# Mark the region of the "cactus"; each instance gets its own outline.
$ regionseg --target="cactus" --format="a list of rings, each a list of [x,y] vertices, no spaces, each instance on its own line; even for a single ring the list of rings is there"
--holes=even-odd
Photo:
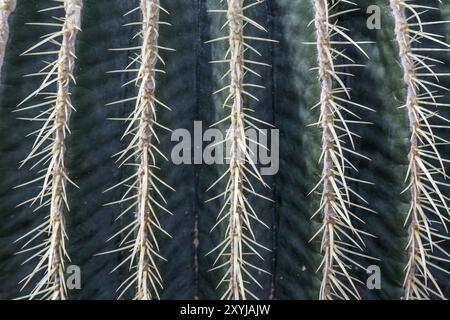
[[[221,0],[213,1],[111,0],[85,1],[75,0],[0,0],[0,217],[0,299],[447,299],[450,294],[448,182],[449,94],[448,21],[450,17],[449,1],[402,0],[380,0],[352,3],[342,0]],[[247,129],[268,133],[268,152],[279,162],[276,175],[261,175],[263,163],[255,162]],[[225,163],[206,163],[198,159],[211,146],[224,148]],[[208,128],[218,129],[223,138],[208,145],[203,133]],[[182,163],[172,162],[176,143],[189,146],[181,149]],[[274,145],[271,131],[279,129],[279,145]],[[369,19],[379,19],[380,28],[371,26]],[[69,280],[80,276],[79,287]]]

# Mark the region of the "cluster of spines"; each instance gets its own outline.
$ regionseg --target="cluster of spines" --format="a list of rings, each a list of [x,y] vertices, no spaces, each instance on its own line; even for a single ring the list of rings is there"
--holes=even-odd
[[[37,73],[28,75],[33,76],[44,77],[40,87],[21,102],[17,111],[38,109],[39,113],[35,117],[24,119],[43,124],[38,130],[32,133],[36,138],[30,153],[21,165],[34,161],[32,168],[43,166],[40,177],[24,184],[22,186],[41,182],[40,193],[35,197],[22,203],[37,207],[34,211],[44,208],[48,210],[44,222],[19,239],[28,239],[21,252],[31,251],[35,252],[27,261],[37,259],[37,264],[31,273],[22,280],[24,288],[35,278],[42,275],[26,298],[35,298],[59,300],[67,298],[67,289],[65,285],[65,264],[69,259],[65,244],[67,237],[65,228],[66,214],[69,210],[67,195],[68,184],[76,185],[70,180],[65,162],[67,152],[66,141],[67,136],[70,132],[69,128],[71,113],[75,110],[71,103],[71,84],[75,82],[73,73],[75,64],[76,38],[80,30],[81,14],[83,4],[82,0],[54,0],[58,5],[40,11],[49,11],[64,12],[64,17],[54,17],[56,23],[29,23],[36,25],[54,27],[58,30],[45,35],[42,40],[24,53],[24,55],[56,55],[52,62],[46,62],[46,66]],[[24,107],[23,105],[36,96],[43,97],[43,102]],[[35,51],[43,46],[55,47],[55,51]],[[35,245],[41,238],[45,240]]]
[[[251,182],[251,178],[267,186],[259,172],[253,159],[253,155],[245,131],[250,127],[258,130],[258,123],[268,124],[250,115],[251,110],[246,106],[246,99],[258,100],[253,94],[249,92],[249,88],[263,88],[258,85],[245,82],[249,73],[261,77],[254,69],[255,66],[269,66],[264,63],[247,59],[249,50],[261,56],[257,49],[251,45],[249,41],[271,41],[271,40],[247,35],[245,31],[249,26],[264,32],[267,32],[261,25],[248,17],[247,10],[263,2],[262,0],[251,1],[237,0],[227,0],[226,9],[210,10],[215,13],[226,14],[226,21],[222,28],[228,27],[228,35],[210,41],[228,41],[228,49],[223,59],[211,62],[225,64],[229,66],[222,79],[229,79],[228,84],[215,93],[228,92],[222,107],[230,113],[218,123],[229,122],[229,127],[226,132],[226,136],[223,142],[229,146],[226,158],[229,162],[228,170],[209,188],[215,187],[222,180],[226,181],[225,191],[211,199],[224,198],[224,203],[217,217],[217,222],[213,230],[220,224],[226,223],[225,237],[221,243],[209,253],[218,252],[212,270],[225,270],[224,274],[216,288],[224,286],[224,292],[220,299],[227,299],[238,300],[250,298],[258,299],[247,287],[252,283],[262,287],[254,276],[255,272],[269,273],[247,261],[249,256],[255,255],[263,259],[258,250],[270,250],[258,242],[253,231],[253,223],[259,223],[267,227],[259,218],[248,199],[249,194],[268,199],[256,192]]]
[[[8,19],[11,13],[15,10],[16,4],[16,0],[0,0],[0,72],[1,70],[4,58],[6,46],[8,40],[9,34],[9,26]]]
[[[434,275],[434,269],[450,273],[439,266],[439,262],[449,262],[450,255],[441,243],[449,238],[445,234],[449,220],[448,197],[440,190],[444,187],[449,187],[448,183],[444,182],[448,177],[445,170],[445,165],[450,160],[443,158],[439,149],[443,146],[448,145],[448,141],[438,135],[437,130],[450,128],[448,119],[438,114],[438,107],[449,107],[450,105],[438,102],[440,97],[438,92],[447,89],[439,84],[439,77],[449,75],[435,72],[435,66],[442,62],[430,56],[429,52],[448,51],[450,46],[442,41],[442,36],[425,31],[427,25],[447,23],[443,21],[423,22],[423,17],[426,12],[435,8],[421,5],[409,0],[389,0],[395,23],[395,33],[399,51],[400,61],[403,72],[403,77],[407,92],[406,102],[401,108],[405,109],[409,118],[409,125],[411,133],[408,170],[406,179],[407,185],[404,192],[409,192],[410,198],[410,206],[405,224],[408,230],[408,238],[407,249],[408,259],[403,286],[404,290],[404,299],[429,299],[435,297],[446,299]],[[438,47],[428,47],[429,43]]]
[[[160,299],[159,291],[163,288],[163,280],[158,269],[158,259],[166,260],[159,254],[158,233],[162,233],[170,237],[160,224],[159,212],[163,211],[170,213],[165,207],[167,203],[160,189],[161,186],[172,189],[157,176],[157,155],[167,159],[158,148],[159,141],[157,133],[157,127],[169,130],[157,122],[157,111],[159,106],[170,110],[167,106],[158,100],[155,95],[156,85],[156,72],[164,72],[156,68],[159,60],[164,66],[164,62],[159,54],[159,50],[172,50],[158,45],[159,25],[165,23],[160,20],[161,11],[168,13],[160,4],[160,0],[141,0],[140,6],[130,11],[127,15],[138,10],[141,14],[141,21],[127,25],[140,25],[140,30],[134,38],[140,39],[140,45],[132,48],[114,49],[121,51],[135,51],[128,66],[123,70],[118,70],[113,72],[135,73],[137,77],[123,85],[132,85],[136,87],[138,92],[136,97],[117,101],[111,104],[120,104],[124,102],[134,102],[134,108],[131,114],[125,119],[115,119],[125,121],[127,126],[122,138],[128,138],[129,142],[126,148],[117,155],[121,167],[125,165],[135,168],[134,174],[108,190],[121,186],[127,188],[121,200],[109,204],[125,204],[126,208],[117,219],[128,213],[133,213],[133,221],[114,235],[111,239],[122,236],[119,249],[112,252],[125,251],[129,252],[128,256],[117,266],[115,270],[125,264],[129,264],[129,275],[118,289],[120,299],[133,285],[135,289],[134,298],[138,300]]]
[[[366,56],[360,46],[361,42],[355,42],[349,37],[346,29],[339,25],[339,16],[352,10],[339,11],[337,6],[346,1],[336,0],[314,0],[315,17],[314,21],[317,37],[316,44],[318,55],[318,69],[321,85],[321,93],[320,102],[313,108],[320,107],[320,117],[317,124],[322,130],[322,149],[320,159],[322,166],[322,172],[321,179],[312,192],[317,190],[321,192],[320,206],[313,217],[320,213],[323,219],[321,227],[312,239],[322,234],[321,249],[323,259],[318,269],[322,271],[322,279],[319,298],[324,300],[339,299],[361,299],[355,284],[360,281],[352,275],[352,266],[364,268],[354,258],[358,256],[370,258],[364,254],[364,243],[362,237],[366,233],[355,226],[355,221],[364,222],[354,212],[355,207],[371,212],[366,206],[367,202],[350,187],[349,181],[368,183],[352,177],[347,171],[353,170],[357,171],[348,156],[365,157],[354,150],[354,139],[358,135],[351,131],[350,125],[366,123],[351,109],[369,109],[351,100],[350,91],[341,76],[349,74],[345,69],[357,66],[352,59],[345,53],[347,45],[353,45]],[[355,204],[354,197],[365,205]]]

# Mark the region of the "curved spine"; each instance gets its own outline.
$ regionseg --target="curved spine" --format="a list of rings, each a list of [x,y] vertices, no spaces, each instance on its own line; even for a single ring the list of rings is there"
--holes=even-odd
[[[442,232],[447,230],[449,208],[447,204],[449,198],[442,193],[441,189],[450,185],[442,181],[448,178],[444,164],[450,161],[443,158],[439,150],[441,146],[449,143],[437,134],[436,128],[443,128],[448,129],[449,120],[440,115],[436,110],[439,106],[450,106],[438,102],[439,96],[437,90],[449,90],[438,84],[440,76],[450,74],[439,74],[434,71],[434,64],[441,62],[430,56],[430,52],[440,50],[447,51],[450,46],[442,41],[439,36],[425,31],[426,26],[430,24],[421,20],[427,11],[435,8],[417,4],[413,1],[405,0],[389,0],[395,23],[395,33],[407,96],[404,107],[408,115],[411,135],[410,144],[408,173],[406,180],[409,185],[404,189],[410,193],[410,207],[405,223],[408,230],[408,240],[407,249],[408,259],[403,286],[404,290],[404,299],[429,299],[433,297],[446,299],[435,277],[433,269],[445,271],[437,265],[437,261],[449,262],[450,254],[446,252],[441,242],[449,238]],[[430,43],[440,47],[427,50]],[[424,42],[428,44],[422,48],[414,48],[417,43],[422,47]],[[432,24],[445,22],[433,21]]]
[[[362,202],[368,203],[348,186],[350,180],[365,182],[348,176],[349,169],[357,170],[350,161],[348,156],[357,156],[366,158],[354,151],[354,144],[353,140],[357,135],[350,130],[350,123],[365,123],[353,112],[353,108],[368,108],[351,101],[350,90],[341,78],[345,74],[342,68],[357,66],[351,58],[346,55],[345,46],[350,45],[354,46],[367,57],[357,42],[353,41],[347,34],[347,30],[339,25],[338,19],[340,15],[337,8],[343,0],[313,0],[315,15],[314,21],[317,37],[316,45],[318,54],[318,69],[321,85],[321,93],[320,102],[313,108],[320,107],[320,117],[317,124],[322,128],[322,151],[320,159],[322,164],[322,177],[312,192],[321,188],[321,198],[320,207],[313,216],[321,213],[323,218],[322,226],[312,239],[322,234],[321,251],[324,256],[319,268],[322,272],[322,279],[319,298],[323,300],[361,298],[356,286],[357,281],[351,273],[351,266],[355,265],[365,269],[354,260],[355,256],[369,257],[363,254],[364,244],[361,236],[366,233],[354,226],[354,220],[363,221],[351,211],[356,206],[368,211],[372,210],[354,203],[352,197],[359,198]],[[342,64],[337,63],[337,59],[343,60]],[[345,147],[348,143],[352,147]]]
[[[40,87],[24,100],[19,106],[36,96],[45,96],[44,102],[16,110],[34,109],[50,105],[48,109],[42,111],[34,118],[25,120],[38,121],[44,121],[44,125],[35,132],[37,136],[30,155],[22,162],[22,166],[31,160],[37,161],[33,166],[43,165],[44,175],[23,185],[42,180],[41,190],[37,196],[24,203],[38,204],[36,210],[46,207],[49,211],[45,221],[20,239],[31,237],[24,246],[24,251],[38,250],[29,260],[36,258],[38,262],[32,273],[22,280],[24,288],[34,278],[43,272],[43,275],[27,297],[31,299],[38,297],[44,299],[58,300],[67,298],[67,289],[65,285],[65,263],[70,259],[66,251],[66,242],[67,236],[65,228],[66,215],[69,210],[67,198],[67,191],[68,183],[75,185],[69,178],[65,160],[67,152],[66,138],[70,131],[70,117],[74,108],[71,103],[70,91],[74,76],[73,72],[75,64],[76,39],[81,27],[81,13],[83,4],[82,0],[54,0],[60,4],[45,10],[64,10],[64,18],[55,18],[59,30],[44,36],[43,40],[25,52],[24,55],[38,55],[43,53],[34,50],[44,45],[58,45],[58,50],[54,52],[58,57],[38,73],[33,75],[46,77]],[[33,242],[42,236],[46,237],[43,243],[28,248]],[[56,92],[45,92],[52,87],[56,87]],[[49,24],[44,23],[39,25],[55,26],[54,22]]]
[[[140,23],[141,28],[137,36],[142,42],[139,47],[120,49],[124,50],[137,49],[138,51],[126,68],[115,72],[130,72],[132,67],[136,65],[136,78],[124,85],[136,85],[138,92],[137,97],[111,103],[135,102],[135,108],[128,118],[123,119],[128,125],[123,135],[131,140],[128,145],[118,156],[119,166],[128,165],[136,168],[135,174],[110,189],[120,186],[126,186],[127,190],[121,199],[110,204],[129,204],[120,216],[130,212],[134,213],[133,221],[117,233],[113,238],[124,232],[125,236],[121,241],[119,249],[113,251],[129,251],[128,257],[122,261],[116,269],[129,261],[129,275],[119,288],[120,293],[119,298],[132,286],[136,287],[134,299],[141,300],[160,299],[159,292],[163,287],[163,280],[158,269],[157,259],[165,260],[159,253],[159,247],[156,233],[160,232],[170,237],[160,224],[157,211],[164,211],[171,213],[164,207],[167,203],[159,189],[161,185],[175,191],[155,175],[158,168],[155,153],[168,160],[157,147],[159,140],[156,132],[157,127],[166,128],[157,122],[157,105],[171,110],[156,98],[155,94],[156,86],[156,72],[163,72],[157,69],[158,60],[165,64],[158,52],[162,49],[169,49],[160,46],[158,42],[161,11],[167,12],[160,5],[160,0],[141,0],[140,6],[130,12],[139,10],[142,18]]]

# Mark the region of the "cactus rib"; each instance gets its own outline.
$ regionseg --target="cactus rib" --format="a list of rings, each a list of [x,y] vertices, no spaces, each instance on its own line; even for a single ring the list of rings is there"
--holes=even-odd
[[[248,98],[258,100],[246,89],[252,87],[262,87],[257,85],[244,82],[248,73],[257,74],[250,66],[255,65],[265,65],[264,63],[248,60],[245,51],[250,50],[261,55],[256,49],[249,44],[249,40],[264,41],[272,41],[268,39],[248,36],[244,30],[250,26],[262,31],[267,32],[261,25],[247,16],[247,10],[255,5],[262,4],[261,0],[254,1],[234,0],[227,0],[226,10],[211,10],[211,12],[226,14],[226,22],[224,26],[228,27],[228,35],[211,41],[227,41],[229,47],[223,60],[212,62],[227,64],[229,68],[224,77],[229,79],[227,86],[215,92],[218,93],[228,91],[227,96],[223,104],[224,109],[230,109],[230,114],[220,122],[229,121],[229,127],[226,132],[225,142],[230,146],[226,159],[230,159],[228,169],[218,180],[214,182],[210,189],[224,179],[228,178],[225,191],[212,199],[223,196],[225,202],[217,218],[217,223],[214,228],[225,221],[228,223],[224,240],[209,253],[219,252],[215,260],[213,270],[219,269],[226,270],[224,275],[217,287],[224,285],[225,289],[222,299],[244,300],[249,297],[257,299],[248,287],[249,282],[261,287],[260,284],[251,271],[269,273],[250,263],[246,257],[250,254],[262,258],[258,250],[270,250],[259,243],[255,236],[252,225],[254,221],[265,225],[258,217],[247,198],[251,194],[264,198],[266,198],[255,191],[249,179],[249,175],[267,187],[252,158],[245,131],[247,126],[257,128],[256,123],[265,123],[248,115],[245,99]],[[221,258],[227,259],[224,263],[217,265]]]
[[[1,71],[4,59],[5,52],[7,43],[9,36],[9,28],[8,19],[11,13],[15,10],[16,4],[16,0],[0,0],[0,71]]]
[[[65,160],[67,152],[66,139],[70,131],[70,118],[74,108],[71,103],[71,84],[74,80],[74,74],[76,43],[76,39],[81,27],[81,13],[83,5],[82,0],[55,0],[59,5],[46,10],[64,10],[64,18],[55,18],[58,22],[58,31],[46,35],[43,40],[25,52],[24,55],[38,55],[44,53],[34,51],[44,45],[57,45],[59,49],[55,53],[58,57],[35,75],[46,77],[40,87],[20,103],[19,107],[35,96],[45,96],[45,102],[26,107],[22,107],[16,110],[32,109],[50,105],[48,109],[42,111],[34,118],[26,120],[35,121],[44,121],[44,125],[36,132],[37,137],[29,156],[22,162],[22,166],[32,160],[36,161],[33,166],[42,165],[44,174],[39,178],[24,184],[25,185],[38,181],[42,181],[41,190],[37,196],[25,202],[33,205],[38,204],[36,209],[50,207],[45,222],[21,238],[30,238],[20,252],[38,250],[28,261],[34,258],[38,259],[38,263],[31,273],[22,280],[24,287],[30,283],[32,279],[43,273],[42,277],[26,297],[32,299],[38,297],[44,299],[58,300],[67,298],[67,289],[65,285],[65,263],[70,259],[66,250],[66,242],[67,236],[65,228],[66,220],[66,214],[69,210],[67,196],[67,188],[69,183],[75,185],[69,178]],[[33,247],[29,247],[32,242],[41,236],[45,236],[45,241]],[[56,92],[46,92],[45,89],[56,88]],[[57,38],[62,38],[61,42],[57,42]],[[54,26],[54,23],[46,25]]]
[[[318,55],[318,68],[321,85],[321,91],[320,102],[314,107],[320,107],[320,117],[317,124],[322,128],[322,152],[320,157],[322,164],[322,175],[321,179],[313,191],[321,188],[321,198],[320,207],[313,216],[321,213],[323,217],[322,226],[312,239],[322,234],[321,250],[323,254],[323,259],[319,267],[322,272],[322,280],[319,297],[321,300],[361,298],[356,286],[357,281],[351,273],[351,265],[355,265],[365,269],[353,257],[358,256],[363,256],[371,258],[362,254],[364,245],[362,237],[365,233],[353,225],[355,220],[363,221],[351,211],[356,205],[351,198],[355,197],[364,202],[363,206],[357,206],[367,211],[372,211],[365,206],[367,202],[349,187],[349,183],[352,179],[346,171],[354,167],[350,160],[349,155],[364,157],[354,150],[354,137],[357,135],[350,130],[350,123],[363,123],[360,118],[350,108],[369,109],[350,100],[350,90],[341,78],[343,68],[347,68],[355,65],[352,59],[345,54],[343,49],[337,46],[353,45],[366,56],[359,44],[351,39],[335,17],[340,15],[334,12],[343,0],[314,0],[315,16],[314,22],[317,36],[316,44]],[[341,59],[345,61],[340,64],[336,59]],[[351,147],[344,147],[347,142]]]
[[[120,247],[115,252],[124,250],[129,251],[129,255],[115,269],[128,262],[130,275],[119,287],[119,299],[131,286],[135,286],[135,299],[140,300],[160,299],[159,293],[163,286],[163,280],[159,271],[157,261],[159,259],[165,260],[159,253],[160,248],[157,239],[157,232],[170,236],[161,226],[157,211],[164,211],[170,213],[165,207],[167,203],[160,189],[160,185],[175,191],[156,175],[158,154],[167,160],[157,146],[159,142],[157,134],[157,127],[166,128],[157,122],[157,105],[171,110],[156,98],[155,94],[156,86],[156,72],[163,72],[157,68],[158,61],[164,62],[158,52],[165,49],[172,50],[160,46],[158,41],[159,35],[160,15],[161,11],[167,12],[160,4],[160,0],[141,0],[140,6],[131,11],[140,11],[142,19],[139,23],[141,28],[136,37],[142,40],[141,45],[135,48],[138,52],[132,57],[129,65],[123,70],[118,70],[114,72],[125,72],[136,71],[136,77],[124,85],[133,85],[137,87],[138,93],[137,97],[111,103],[134,102],[135,106],[133,112],[124,121],[128,124],[123,136],[131,140],[126,148],[117,155],[120,166],[127,165],[137,168],[134,174],[108,190],[121,186],[126,186],[127,190],[121,199],[109,204],[127,204],[125,209],[120,216],[133,211],[135,216],[132,222],[111,238],[117,237],[124,231],[126,236],[121,240]],[[132,48],[126,48],[118,50],[128,50]],[[137,69],[131,69],[137,64]]]

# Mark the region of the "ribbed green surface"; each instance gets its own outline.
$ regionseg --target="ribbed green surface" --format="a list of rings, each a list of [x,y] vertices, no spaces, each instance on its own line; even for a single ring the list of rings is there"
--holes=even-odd
[[[248,101],[258,117],[280,129],[280,170],[276,176],[267,178],[270,189],[257,188],[266,196],[273,199],[273,203],[254,197],[249,198],[260,217],[271,229],[256,225],[256,238],[273,252],[263,252],[264,262],[254,259],[253,263],[271,272],[271,276],[256,274],[264,289],[250,288],[261,299],[317,299],[321,276],[315,272],[320,262],[319,239],[308,242],[320,226],[320,218],[310,221],[319,204],[317,195],[307,195],[320,178],[319,160],[321,136],[319,128],[308,125],[317,121],[319,112],[310,109],[319,99],[319,82],[316,70],[315,46],[303,44],[314,39],[314,26],[309,24],[314,15],[311,1],[275,0],[251,8],[249,15],[269,31],[268,35],[252,31],[254,35],[276,39],[279,43],[254,43],[263,56],[257,60],[270,64],[273,68],[256,68],[263,78],[249,77],[250,82],[267,87],[252,91],[261,102]],[[121,26],[139,19],[138,13],[122,16],[139,1],[107,0],[86,0],[77,52],[76,85],[73,89],[73,104],[79,111],[72,116],[71,135],[68,141],[68,165],[71,177],[81,189],[70,188],[69,194],[71,211],[68,215],[69,252],[73,263],[82,269],[82,290],[69,292],[72,299],[113,299],[117,297],[116,289],[126,276],[126,269],[110,274],[121,258],[119,254],[94,255],[117,247],[117,241],[106,242],[130,217],[114,222],[121,210],[120,206],[104,207],[105,203],[120,199],[122,190],[102,192],[125,178],[129,172],[118,168],[112,155],[126,146],[120,138],[124,128],[122,123],[106,119],[126,116],[132,110],[130,104],[105,107],[106,103],[134,96],[133,90],[120,87],[131,75],[107,74],[111,70],[123,68],[127,63],[127,54],[108,49],[131,46],[135,28]],[[382,262],[362,261],[364,265],[379,264],[382,275],[382,289],[370,291],[362,285],[360,291],[367,299],[398,299],[402,294],[403,269],[406,262],[406,232],[403,224],[408,208],[408,194],[401,195],[406,174],[409,133],[405,111],[398,108],[404,99],[404,91],[388,1],[376,0],[382,9],[382,29],[369,31],[366,27],[366,3],[361,4],[361,10],[345,16],[341,22],[356,40],[378,42],[363,46],[370,57],[366,68],[354,69],[355,77],[346,77],[345,81],[352,89],[352,100],[375,109],[377,113],[359,112],[363,119],[374,124],[352,127],[362,138],[357,140],[356,149],[372,161],[354,159],[359,171],[357,178],[371,181],[374,185],[352,185],[378,214],[356,211],[367,223],[360,227],[378,238],[366,238],[367,252]],[[27,255],[14,255],[21,246],[12,242],[42,221],[43,213],[32,214],[31,208],[15,206],[36,193],[36,187],[12,188],[37,176],[25,168],[18,170],[18,164],[30,150],[33,139],[24,137],[37,126],[17,119],[12,109],[39,85],[37,78],[23,78],[24,74],[37,71],[43,57],[19,57],[49,28],[28,26],[24,23],[48,21],[49,13],[36,13],[51,1],[19,0],[17,10],[11,17],[11,33],[1,79],[0,104],[0,298],[19,297],[17,282],[30,271],[32,264],[21,266]],[[221,78],[224,67],[208,64],[210,60],[221,59],[225,51],[224,43],[205,44],[206,40],[225,35],[226,29],[219,31],[225,17],[206,12],[221,7],[220,1],[194,0],[162,1],[170,16],[162,15],[172,26],[161,26],[160,45],[173,48],[176,52],[163,52],[166,74],[157,78],[157,98],[171,107],[173,111],[161,110],[159,121],[172,129],[185,128],[193,132],[193,120],[202,120],[204,129],[226,115],[221,106],[225,96],[211,93],[227,84]],[[161,221],[173,239],[161,237],[162,255],[169,261],[159,263],[165,287],[161,294],[163,299],[217,299],[222,293],[215,288],[222,275],[220,271],[208,272],[216,256],[205,254],[222,241],[224,228],[210,232],[221,206],[221,200],[205,203],[210,198],[223,191],[220,186],[209,192],[204,191],[225,171],[225,166],[179,165],[162,162],[159,176],[177,190],[164,192],[173,216],[163,215]],[[171,148],[170,133],[159,130],[163,153],[170,156]],[[443,11],[430,14],[430,19],[450,20],[450,9],[442,5]],[[445,292],[450,296],[450,282],[447,274],[436,273]],[[436,26],[434,31],[444,34],[449,42],[450,27]],[[360,63],[365,63],[360,54],[352,49],[347,52]],[[368,277],[362,270],[354,270],[363,281]],[[450,82],[443,78],[441,84],[450,88]],[[441,54],[450,67],[448,53]]]

